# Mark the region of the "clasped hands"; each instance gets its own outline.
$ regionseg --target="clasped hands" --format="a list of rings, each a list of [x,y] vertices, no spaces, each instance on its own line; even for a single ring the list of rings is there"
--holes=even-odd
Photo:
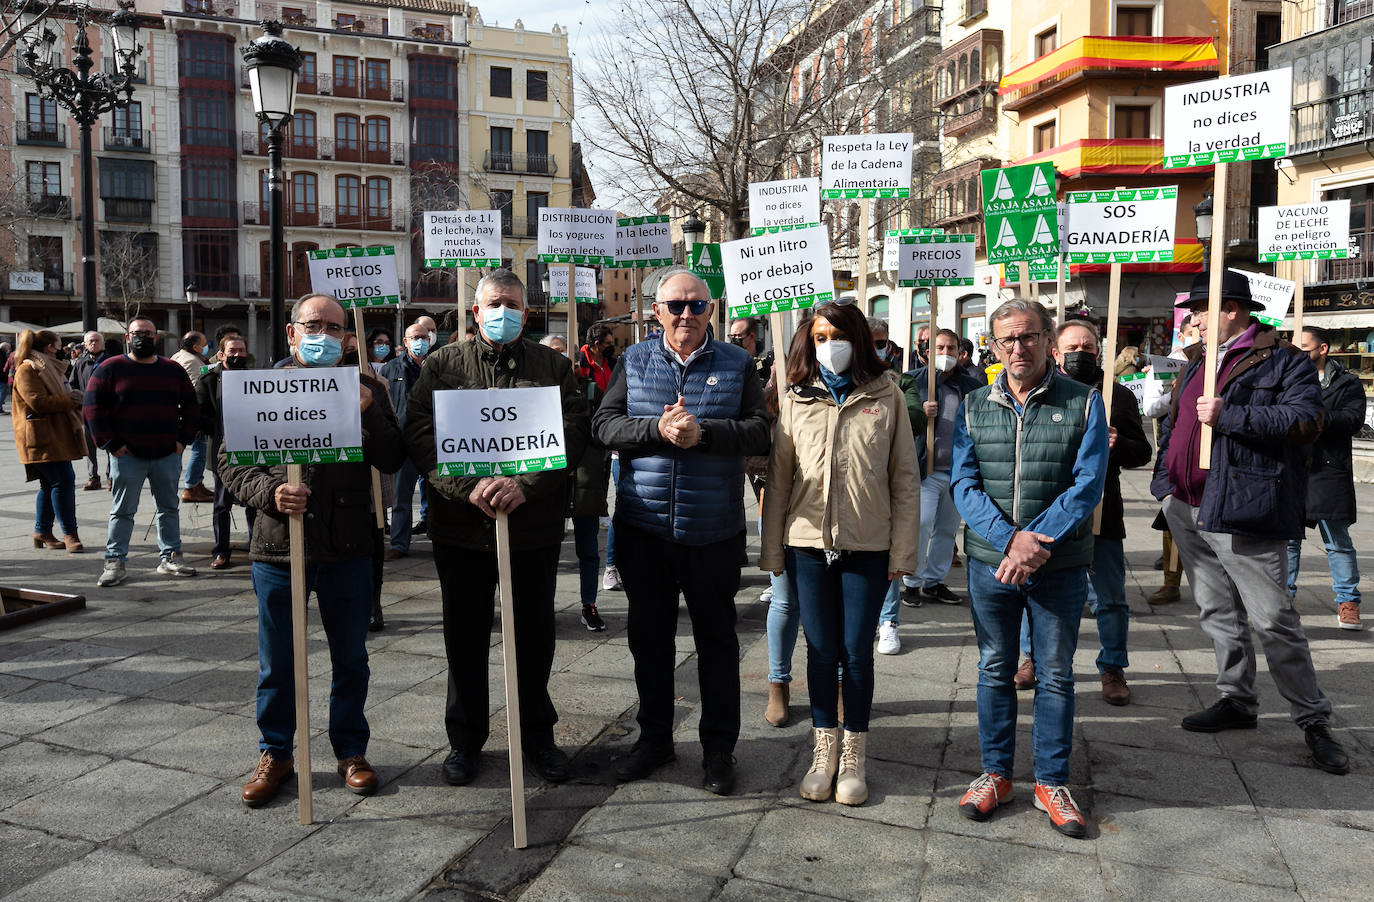
[[[525,498],[521,486],[515,479],[508,477],[488,477],[480,480],[469,496],[469,501],[480,509],[488,516],[494,518],[500,513],[509,514],[525,502]]]
[[[664,411],[658,422],[658,432],[664,440],[680,448],[689,448],[694,446],[700,441],[700,426],[695,416],[686,409],[684,397],[680,395],[674,405],[664,405]]]
[[[1015,532],[995,575],[998,581],[1007,585],[1021,585],[1042,566],[1049,560],[1050,552],[1048,546],[1055,541],[1051,536],[1020,530]]]

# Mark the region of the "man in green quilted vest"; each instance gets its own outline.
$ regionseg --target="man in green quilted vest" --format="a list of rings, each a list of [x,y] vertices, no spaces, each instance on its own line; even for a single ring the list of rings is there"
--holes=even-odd
[[[1053,320],[1038,301],[1014,299],[1001,304],[989,318],[993,349],[1003,368],[993,383],[968,394],[956,418],[951,483],[955,504],[964,520],[971,609],[980,654],[977,711],[983,773],[959,801],[959,812],[973,820],[985,820],[1011,798],[1017,705],[1014,681],[1023,611],[1028,614],[1035,653],[1036,677],[1032,737],[1035,776],[1034,805],[1048,814],[1053,829],[1078,839],[1086,835],[1086,821],[1067,788],[1074,715],[1073,660],[1093,552],[1092,514],[1102,497],[1108,457],[1108,428],[1099,391],[1067,377],[1048,361]]]

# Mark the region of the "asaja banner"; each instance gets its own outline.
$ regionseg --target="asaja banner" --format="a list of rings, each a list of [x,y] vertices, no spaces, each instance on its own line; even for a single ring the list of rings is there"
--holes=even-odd
[[[598,302],[596,272],[594,268],[574,266],[574,285],[576,302],[594,304]],[[556,267],[548,269],[550,284],[550,302],[568,302],[567,267]]]
[[[423,226],[425,266],[431,268],[477,267],[500,267],[502,258],[501,247],[500,210],[470,210],[466,211],[425,212]]]
[[[697,243],[688,254],[688,265],[689,271],[701,278],[708,286],[712,300],[719,300],[725,296],[725,278],[722,264],[721,245],[717,243]]]
[[[1219,162],[1231,162],[1284,157],[1288,152],[1292,91],[1292,69],[1286,67],[1241,75],[1164,87],[1163,168],[1173,168],[1209,165]]]
[[[438,471],[441,476],[515,476],[523,473],[562,469],[567,466],[560,389],[556,386],[503,389],[446,390],[433,392],[433,400]]]
[[[1278,328],[1282,328],[1284,319],[1288,316],[1295,290],[1295,282],[1264,274],[1231,268],[1230,271],[1244,276],[1249,280],[1251,295],[1256,302],[1263,304],[1263,310],[1253,314],[1260,322]]]
[[[224,447],[231,466],[355,462],[363,461],[360,403],[360,379],[357,367],[281,368],[262,370],[223,370],[222,377]]]
[[[834,292],[827,230],[818,226],[724,242],[720,247],[724,271],[725,294],[730,303],[729,314],[732,318],[808,308],[834,299]]]
[[[1035,260],[1058,254],[1060,250],[1058,206],[1054,190],[1055,174],[1053,163],[1046,162],[997,169],[983,170],[980,174],[983,202],[983,213],[987,252],[987,263],[994,264],[1020,260]]]
[[[1010,284],[1021,282],[1021,265],[1029,266],[1028,280],[1037,282],[1056,281],[1058,277],[1058,262],[1056,257],[1050,257],[1029,261],[1024,264],[1020,262],[1010,262],[1003,264],[1003,281]]]
[[[642,268],[672,265],[674,261],[671,231],[668,215],[619,218],[617,225],[617,246],[614,266],[621,268]]]
[[[906,229],[889,230],[885,232],[882,263],[883,271],[897,272],[898,268],[899,249],[901,245],[901,238],[905,236],[943,234],[943,230],[932,228],[912,228]]]
[[[1259,259],[1266,262],[1320,259],[1345,259],[1350,254],[1350,200],[1343,199],[1296,205],[1260,207],[1258,211],[1258,243]]]
[[[348,247],[308,251],[308,267],[313,291],[334,296],[344,308],[396,305],[401,302],[394,247]]]
[[[1063,249],[1070,263],[1080,264],[1172,262],[1177,208],[1177,186],[1152,188],[1069,192],[1066,198],[1069,214],[1063,238]]]
[[[909,133],[833,136],[822,137],[822,188],[827,198],[909,197],[910,193],[913,146],[913,135]]]
[[[541,261],[547,263],[574,263],[614,265],[616,261],[618,217],[612,210],[543,207],[539,211],[537,234],[537,252]]]
[[[820,180],[816,178],[796,179],[754,183],[749,184],[749,212],[751,232],[755,235],[770,231],[775,231],[820,224]]]
[[[974,285],[974,275],[976,239],[973,234],[936,234],[932,235],[911,235],[901,237],[897,283],[899,287],[929,287]]]

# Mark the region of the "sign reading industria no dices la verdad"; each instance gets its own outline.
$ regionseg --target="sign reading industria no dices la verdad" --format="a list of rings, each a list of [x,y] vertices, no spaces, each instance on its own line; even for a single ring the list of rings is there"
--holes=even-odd
[[[360,402],[360,376],[357,367],[330,367],[326,368],[277,368],[265,370],[225,370],[222,374],[222,387],[225,453],[231,466],[359,462],[363,460]]]

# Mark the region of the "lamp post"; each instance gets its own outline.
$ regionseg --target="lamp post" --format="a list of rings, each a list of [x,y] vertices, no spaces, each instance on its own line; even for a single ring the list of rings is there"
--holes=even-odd
[[[684,263],[690,266],[690,256],[692,251],[701,240],[707,229],[706,225],[698,216],[694,210],[689,214],[688,218],[681,228],[684,238]]]
[[[189,319],[187,331],[194,331],[194,312],[195,306],[198,300],[198,286],[193,278],[185,285],[184,294],[188,307],[188,313]]]
[[[287,355],[285,328],[285,256],[283,226],[282,129],[292,119],[297,75],[302,64],[299,50],[282,37],[282,23],[272,20],[261,22],[264,34],[243,48],[241,54],[247,69],[256,117],[268,127],[270,259],[270,281],[269,324],[273,360],[280,360]]]
[[[108,17],[119,73],[96,72],[87,30],[90,21],[104,17],[105,13],[83,4],[74,7],[76,33],[74,69],[52,65],[53,51],[58,36],[49,28],[25,35],[24,48],[20,53],[41,96],[68,110],[80,127],[82,287],[82,322],[86,332],[97,329],[94,165],[91,144],[91,126],[106,112],[127,106],[132,96],[136,59],[143,48],[137,42],[137,17],[133,10],[133,0],[119,0],[119,9]]]
[[[1203,246],[1203,272],[1210,271],[1210,246],[1213,229],[1213,192],[1207,191],[1201,201],[1192,208],[1195,216],[1196,235]]]
[[[540,279],[543,296],[544,316],[544,330],[546,334],[551,333],[551,329],[549,321],[551,300],[551,277],[548,269],[544,266],[544,271]]]

